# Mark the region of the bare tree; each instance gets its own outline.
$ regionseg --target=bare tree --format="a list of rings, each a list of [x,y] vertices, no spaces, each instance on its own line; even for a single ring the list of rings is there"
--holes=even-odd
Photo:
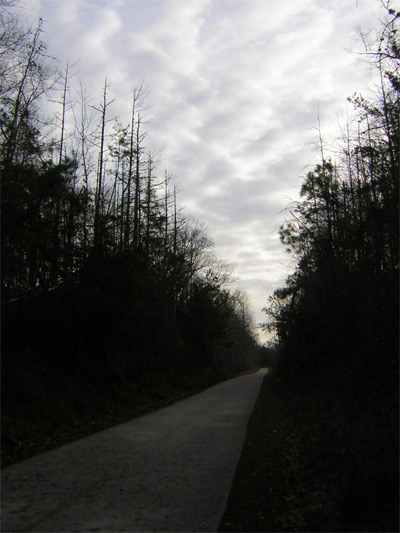
[[[109,86],[106,77],[103,92],[103,99],[99,108],[94,107],[94,109],[101,113],[100,132],[99,146],[98,163],[94,204],[94,246],[97,247],[101,242],[103,231],[104,230],[102,217],[103,215],[104,183],[105,150],[106,125],[109,121],[107,118],[107,109],[115,100],[108,102],[107,99],[107,91]]]
[[[4,78],[8,78],[2,87],[0,97],[5,110],[1,124],[1,131],[3,139],[3,166],[13,164],[17,157],[21,159],[28,154],[22,151],[19,155],[17,149],[25,143],[18,142],[20,136],[28,137],[27,131],[30,130],[30,135],[34,134],[33,122],[35,117],[35,104],[39,98],[52,89],[57,79],[56,72],[49,64],[46,52],[46,45],[41,41],[42,22],[40,19],[35,29],[19,33],[22,41],[17,44],[15,39],[7,39],[3,37],[1,58],[2,64],[1,68]],[[18,52],[18,61],[9,61],[15,52]],[[14,29],[15,35],[19,34],[18,29]]]

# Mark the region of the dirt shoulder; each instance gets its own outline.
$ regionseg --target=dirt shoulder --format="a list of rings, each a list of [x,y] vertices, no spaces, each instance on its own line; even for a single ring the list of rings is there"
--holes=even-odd
[[[326,399],[320,391],[300,391],[271,374],[266,376],[248,425],[246,438],[224,514],[220,522],[219,531],[241,532],[262,531],[266,532],[301,531],[388,532],[399,531],[398,440],[395,423],[387,419],[383,420],[379,411],[358,408],[347,402],[341,406],[338,397]]]
[[[273,531],[296,530],[303,525],[302,510],[297,503],[296,470],[298,455],[296,444],[296,428],[282,398],[276,390],[277,380],[270,373],[265,378],[254,410],[249,421],[246,438],[229,497],[227,507],[220,523],[219,531],[239,532],[244,531]]]

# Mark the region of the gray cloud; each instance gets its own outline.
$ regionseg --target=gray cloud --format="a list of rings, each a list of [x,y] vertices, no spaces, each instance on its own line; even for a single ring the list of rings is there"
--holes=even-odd
[[[164,164],[174,175],[179,186],[181,200],[189,213],[206,223],[211,237],[215,240],[217,255],[236,264],[240,287],[246,288],[252,300],[258,322],[264,319],[260,310],[266,303],[269,294],[281,284],[291,269],[290,261],[279,242],[276,228],[285,215],[281,212],[291,199],[297,199],[302,175],[318,158],[311,143],[315,138],[318,111],[321,117],[324,136],[328,138],[335,133],[335,111],[345,103],[345,98],[362,87],[365,70],[346,49],[354,46],[354,27],[358,24],[368,27],[375,25],[380,3],[373,0],[355,2],[318,0],[253,1],[239,0],[71,0],[67,2],[48,0],[25,0],[32,17],[43,16],[50,53],[64,62],[79,59],[85,82],[96,102],[100,101],[105,75],[110,80],[110,98],[117,98],[112,110],[124,123],[129,120],[131,89],[143,80],[150,92],[146,117],[153,120],[148,125],[148,149],[163,149]]]

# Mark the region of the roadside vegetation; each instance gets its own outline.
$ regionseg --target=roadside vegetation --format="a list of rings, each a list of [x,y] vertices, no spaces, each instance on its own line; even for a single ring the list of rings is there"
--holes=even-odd
[[[387,5],[387,19],[373,41],[363,35],[366,56],[380,81],[375,97],[353,96],[354,116],[345,126],[343,136],[330,157],[321,137],[321,163],[305,177],[301,190],[302,200],[289,207],[290,220],[280,228],[281,240],[296,261],[295,271],[270,299],[266,308],[267,328],[277,334],[274,349],[266,352],[277,373],[267,377],[248,427],[248,434],[225,515],[221,523],[221,531],[399,531],[399,381],[398,362],[399,288],[400,64],[399,28],[400,14]]]
[[[258,359],[258,346],[245,293],[231,289],[232,269],[213,254],[213,243],[203,224],[187,215],[179,204],[177,189],[168,171],[161,168],[160,155],[146,150],[146,91],[141,85],[132,91],[129,117],[116,118],[112,110],[114,99],[107,79],[96,102],[89,99],[83,80],[73,75],[74,67],[68,64],[62,71],[43,41],[43,21],[28,27],[14,0],[0,0],[0,159],[1,175],[2,415],[2,447],[3,465],[43,448],[111,424],[224,379],[228,375],[250,369]]]

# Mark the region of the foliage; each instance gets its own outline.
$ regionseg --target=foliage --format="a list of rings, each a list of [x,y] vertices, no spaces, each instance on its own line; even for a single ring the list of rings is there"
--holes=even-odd
[[[398,246],[399,230],[398,218],[399,208],[399,128],[400,106],[398,86],[398,55],[388,57],[382,52],[383,46],[381,41],[376,57],[382,78],[381,96],[377,102],[371,104],[361,96],[352,98],[356,111],[357,131],[353,139],[349,134],[337,163],[324,159],[313,171],[308,173],[301,189],[302,200],[289,209],[292,219],[280,228],[281,241],[297,260],[296,270],[287,280],[285,287],[276,291],[270,299],[266,312],[269,318],[266,327],[275,330],[282,347],[288,355],[291,345],[323,336],[317,332],[323,332],[332,349],[339,338],[351,342],[353,332],[365,344],[378,350],[393,350],[396,337],[396,288],[399,264]],[[388,23],[382,37],[388,40],[385,49],[394,54],[398,49],[396,29],[399,15],[394,14]],[[307,360],[310,367],[314,367],[323,356],[314,342],[314,353],[308,349]],[[303,361],[299,359],[291,362],[291,371],[302,368]],[[363,320],[358,319],[363,312]]]
[[[0,149],[2,221],[2,311],[3,375],[12,380],[20,398],[7,387],[4,391],[3,405],[11,420],[12,402],[23,401],[23,390],[29,390],[29,405],[35,407],[29,375],[53,394],[53,384],[61,379],[69,391],[86,380],[103,391],[119,385],[123,391],[142,387],[149,375],[162,374],[179,386],[184,382],[176,377],[213,376],[220,379],[233,372],[250,369],[256,359],[256,340],[249,323],[245,301],[239,313],[234,296],[226,287],[231,272],[212,253],[212,242],[203,225],[187,216],[178,205],[176,189],[168,172],[158,176],[158,154],[146,153],[143,112],[146,94],[142,86],[133,91],[132,110],[128,124],[115,119],[110,126],[109,110],[113,102],[109,96],[109,84],[105,81],[100,104],[93,106],[86,96],[83,84],[76,88],[71,83],[71,68],[67,67],[63,75],[58,74],[42,40],[42,21],[34,28],[26,27],[13,12],[13,3],[0,2],[1,21],[5,29],[0,35]],[[50,120],[44,115],[50,99],[60,109]],[[241,345],[242,355],[238,361],[235,345]],[[223,357],[217,351],[223,345]]]
[[[307,174],[301,189],[302,200],[290,209],[291,220],[280,228],[281,241],[297,260],[297,267],[284,286],[276,291],[268,301],[266,327],[275,331],[280,348],[277,371],[296,402],[291,402],[300,435],[298,442],[300,452],[308,457],[302,461],[312,483],[319,487],[321,502],[309,511],[307,530],[366,531],[391,531],[398,527],[398,351],[399,213],[400,137],[399,63],[398,26],[400,14],[390,10],[375,52],[367,51],[381,80],[381,88],[374,102],[360,96],[353,96],[356,130],[351,134],[351,124],[347,125],[347,135],[335,162],[323,156],[320,164]],[[332,512],[332,525],[325,524],[325,517]]]

